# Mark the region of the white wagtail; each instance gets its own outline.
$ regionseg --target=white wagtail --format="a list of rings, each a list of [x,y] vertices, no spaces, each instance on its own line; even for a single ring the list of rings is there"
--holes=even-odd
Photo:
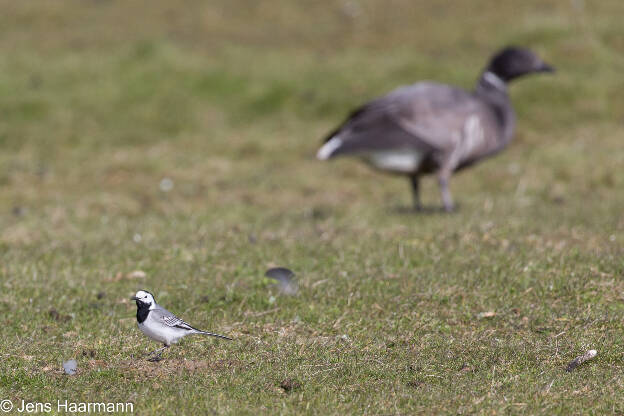
[[[157,354],[150,361],[159,361],[163,350],[176,343],[182,338],[191,334],[202,334],[230,340],[233,340],[229,337],[196,329],[164,308],[157,304],[152,294],[148,291],[140,290],[130,299],[136,301],[137,309],[137,320],[139,329],[150,338],[165,345],[161,348],[154,351],[149,355]]]

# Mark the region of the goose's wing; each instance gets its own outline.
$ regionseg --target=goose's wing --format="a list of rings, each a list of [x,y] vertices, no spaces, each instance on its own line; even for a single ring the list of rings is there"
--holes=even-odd
[[[471,94],[461,89],[446,85],[430,82],[421,82],[413,85],[398,88],[386,95],[370,102],[352,112],[345,122],[327,137],[325,147],[332,151],[327,158],[341,154],[358,153],[379,150],[411,148],[422,152],[451,149],[455,146],[461,138],[469,118],[484,111],[483,104]]]

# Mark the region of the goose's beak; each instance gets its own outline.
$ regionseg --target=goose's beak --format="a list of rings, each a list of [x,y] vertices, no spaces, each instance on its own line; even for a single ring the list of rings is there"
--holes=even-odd
[[[551,73],[556,72],[555,68],[552,66],[544,62],[542,62],[540,66],[535,70],[538,72],[546,72]]]

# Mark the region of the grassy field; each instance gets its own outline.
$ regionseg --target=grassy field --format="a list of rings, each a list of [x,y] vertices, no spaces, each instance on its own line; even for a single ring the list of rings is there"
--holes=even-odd
[[[531,1],[269,1],[0,0],[0,400],[54,403],[58,400],[134,403],[135,414],[589,414],[624,413],[624,174],[624,3],[620,0]],[[407,180],[376,174],[352,159],[323,164],[313,158],[322,137],[356,105],[398,85],[430,78],[471,88],[488,55],[507,43],[530,46],[559,69],[557,74],[523,79],[510,89],[519,120],[515,141],[505,153],[455,177],[450,185],[461,209],[452,215],[400,213],[411,201]],[[138,357],[157,346],[136,329],[136,307],[128,299],[138,288],[152,291],[160,303],[199,327],[233,336],[234,343],[189,337],[165,353],[165,361],[150,363]],[[297,296],[282,296],[262,274],[276,264],[295,270],[301,288]],[[564,372],[568,362],[593,347],[599,356],[570,373]],[[425,205],[441,204],[435,180],[422,184]],[[78,360],[78,375],[64,376],[61,363],[72,357]]]

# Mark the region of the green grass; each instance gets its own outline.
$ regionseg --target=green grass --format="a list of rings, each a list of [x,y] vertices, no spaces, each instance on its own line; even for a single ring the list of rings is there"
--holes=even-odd
[[[188,1],[181,4],[164,1],[69,0],[62,2],[0,0],[0,355],[0,399],[35,402],[132,401],[137,414],[457,414],[599,414],[624,412],[624,298],[623,135],[624,6],[620,0],[573,2],[443,2],[407,1],[304,2]],[[507,42],[532,46],[560,72],[519,81],[510,89],[518,115],[517,139],[503,154],[453,178],[451,187],[461,209],[455,214],[405,215],[399,211],[410,203],[407,180],[376,174],[352,159],[320,164],[313,156],[322,137],[356,105],[396,86],[422,79],[437,79],[470,88],[489,54]],[[160,364],[136,358],[156,346],[137,330],[130,296],[138,289],[149,289],[163,305],[199,327],[234,336],[234,343],[189,337],[169,350]],[[296,271],[301,290],[296,297],[281,296],[262,274],[276,264]],[[569,374],[563,370],[570,360],[594,347],[598,357]],[[423,197],[427,205],[440,204],[434,180],[424,182]],[[78,360],[79,373],[71,378],[62,374],[63,360]],[[163,177],[172,179],[175,188],[165,193],[158,186]],[[279,386],[288,379],[299,386],[287,392]],[[133,270],[144,270],[146,278],[129,278]]]

